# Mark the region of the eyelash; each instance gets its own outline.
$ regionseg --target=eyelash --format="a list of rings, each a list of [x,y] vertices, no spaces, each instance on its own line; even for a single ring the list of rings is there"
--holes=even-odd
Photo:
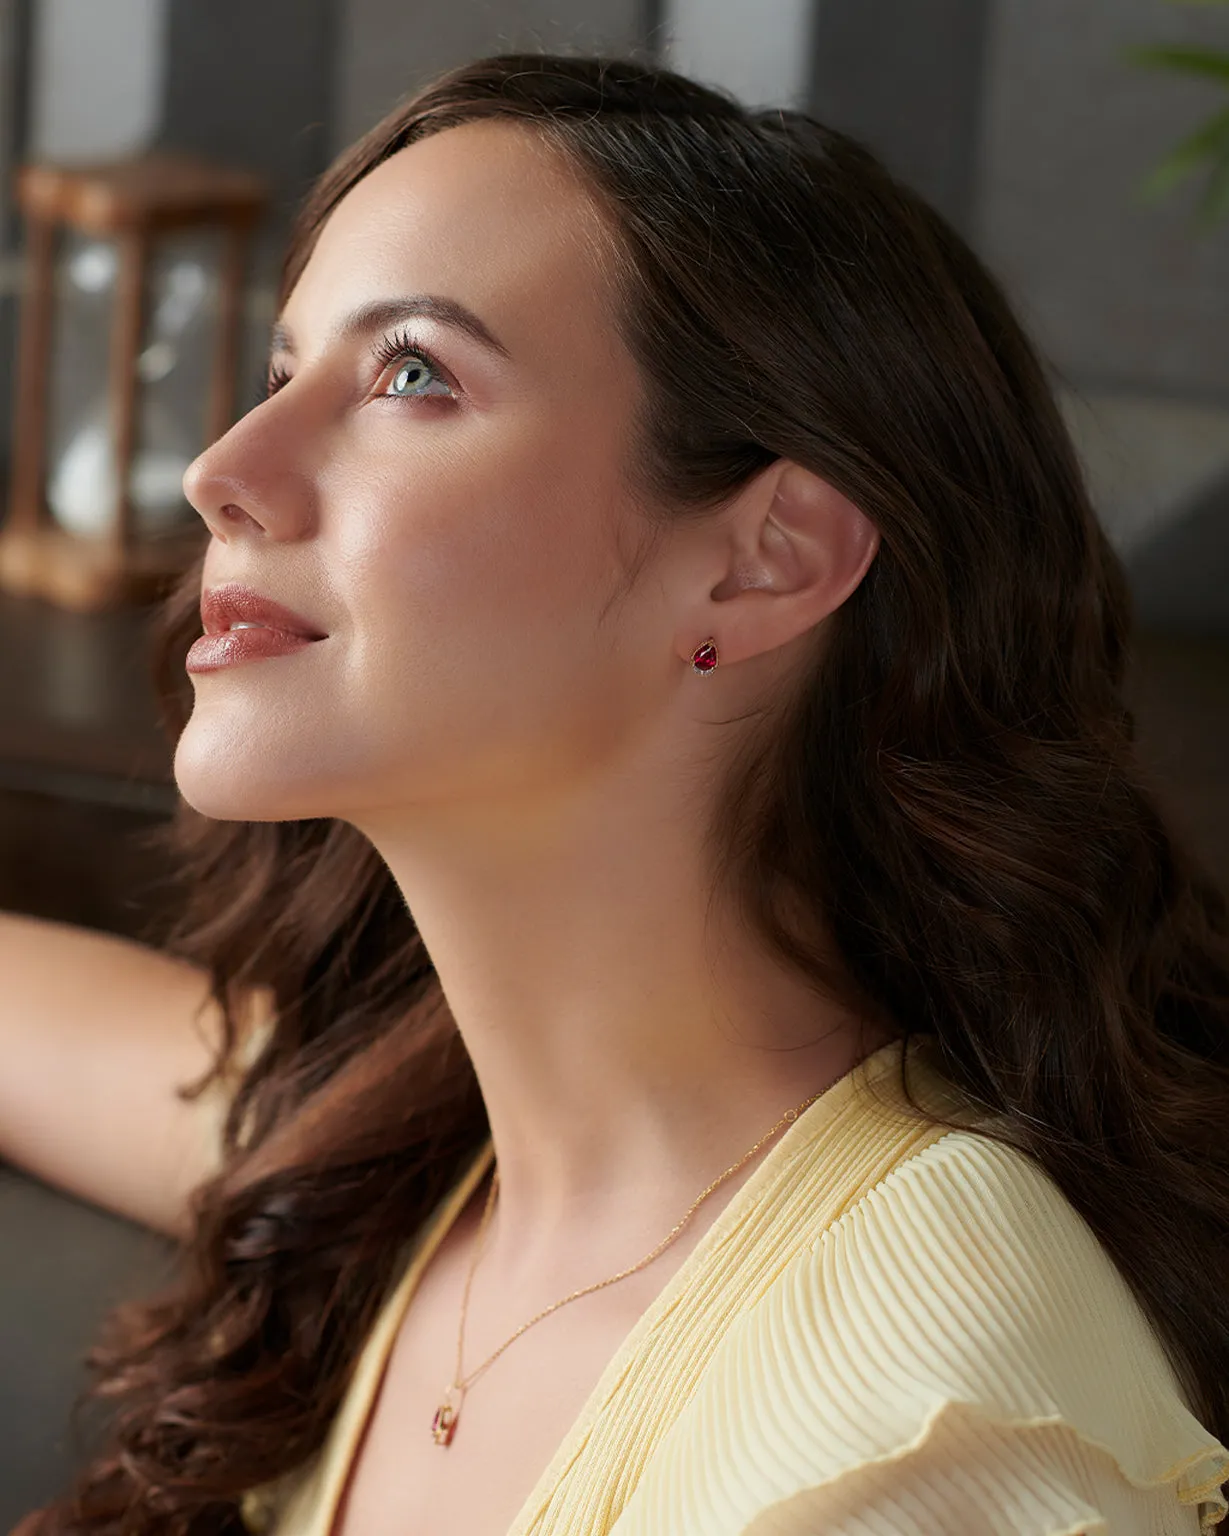
[[[381,338],[372,348],[373,355],[382,370],[409,357],[418,358],[425,362],[436,378],[450,388],[454,388],[450,377],[430,349],[418,342],[405,331],[400,331]],[[290,381],[291,376],[284,368],[277,365],[270,365],[267,376],[265,399],[271,398]],[[412,398],[388,396],[388,398]]]
[[[452,381],[432,351],[415,340],[408,332],[403,330],[381,338],[373,347],[373,354],[383,368],[402,362],[408,357],[416,357],[425,362],[437,380],[453,389]],[[394,398],[411,398],[407,397],[389,397]]]

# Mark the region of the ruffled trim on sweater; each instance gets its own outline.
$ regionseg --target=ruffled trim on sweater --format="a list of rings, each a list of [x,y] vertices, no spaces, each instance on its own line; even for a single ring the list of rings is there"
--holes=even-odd
[[[1229,1451],[1191,1414],[1158,1336],[1090,1227],[1045,1173],[1023,1154],[968,1131],[954,1131],[903,1162],[790,1263],[766,1295],[731,1324],[696,1393],[680,1414],[617,1522],[619,1536],[790,1532],[791,1505],[834,1532],[893,1530],[868,1518],[845,1526],[836,1516],[856,1487],[871,1510],[889,1486],[875,1471],[915,1464],[923,1473],[937,1433],[964,1435],[963,1453],[950,1466],[969,1468],[988,1487],[1015,1479],[1021,1522],[992,1528],[1027,1533],[1096,1530],[1097,1524],[1062,1519],[1098,1513],[1087,1500],[1090,1479],[1100,1476],[1110,1498],[1156,1489],[1152,1510],[1198,1508],[1201,1532],[1213,1530],[1229,1509],[1221,1484],[1229,1477]],[[1011,1466],[1046,1445],[1053,1463],[1036,1463],[1031,1481]],[[1122,1495],[1079,1447],[1109,1456]],[[958,1499],[945,1472],[937,1469],[933,1482]],[[1160,1513],[1148,1531],[1180,1529]]]

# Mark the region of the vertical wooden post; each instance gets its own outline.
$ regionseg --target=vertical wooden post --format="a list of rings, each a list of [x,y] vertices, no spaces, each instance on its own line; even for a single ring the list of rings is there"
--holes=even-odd
[[[219,308],[217,318],[217,341],[206,419],[207,443],[211,444],[224,435],[234,422],[236,384],[240,339],[242,299],[249,231],[245,224],[233,222],[225,227],[223,251],[219,269]]]
[[[9,527],[32,532],[41,521],[43,484],[47,447],[48,378],[52,333],[55,230],[51,219],[31,216],[27,230],[26,283],[22,301],[13,431]]]
[[[144,295],[149,252],[149,235],[143,227],[125,229],[119,237],[119,263],[116,286],[108,390],[114,415],[112,435],[116,481],[115,516],[109,533],[116,553],[128,549],[133,539],[134,512],[131,496],[131,471],[136,445],[138,391],[140,386],[136,365],[140,354],[144,316]]]

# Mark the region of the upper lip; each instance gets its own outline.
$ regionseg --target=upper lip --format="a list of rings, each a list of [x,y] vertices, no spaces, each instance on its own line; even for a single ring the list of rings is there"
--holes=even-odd
[[[200,605],[201,619],[206,634],[225,633],[233,622],[255,623],[287,633],[313,639],[326,638],[325,632],[292,610],[240,583],[229,583],[203,590]]]

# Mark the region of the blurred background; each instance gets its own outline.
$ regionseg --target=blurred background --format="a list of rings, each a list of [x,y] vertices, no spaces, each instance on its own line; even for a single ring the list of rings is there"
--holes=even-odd
[[[515,48],[602,50],[662,61],[760,105],[798,105],[862,139],[948,216],[1005,283],[1050,365],[1105,527],[1130,572],[1139,623],[1128,686],[1143,754],[1170,817],[1222,884],[1229,885],[1229,3],[1219,0],[457,0],[445,8],[422,0],[0,0],[0,501],[15,505],[22,483],[43,495],[64,562],[113,515],[88,501],[128,366],[136,403],[129,515],[186,531],[173,475],[198,449],[207,356],[231,378],[235,398],[209,397],[234,419],[260,390],[281,244],[295,203],[333,155],[437,71],[484,53]],[[170,747],[159,734],[145,658],[150,610],[142,600],[54,600],[13,576],[0,585],[0,906],[142,937],[155,934],[167,900],[160,857],[143,839],[174,807]],[[124,1225],[0,1172],[0,1479],[0,1528],[57,1484],[74,1455],[61,1430],[79,1355],[105,1304],[150,1256]],[[146,253],[127,364],[116,362],[111,310],[123,302],[133,215],[112,184],[56,183],[56,240],[45,249],[44,330],[30,322],[37,241],[17,169],[146,161],[150,155],[194,156],[199,224]],[[232,348],[225,343],[227,218],[245,228]],[[141,197],[184,204],[188,160],[170,185],[142,183]],[[258,179],[265,200],[245,227],[239,172]],[[1143,184],[1167,158],[1172,173],[1147,197]],[[19,1255],[5,1233],[38,1232]]]

